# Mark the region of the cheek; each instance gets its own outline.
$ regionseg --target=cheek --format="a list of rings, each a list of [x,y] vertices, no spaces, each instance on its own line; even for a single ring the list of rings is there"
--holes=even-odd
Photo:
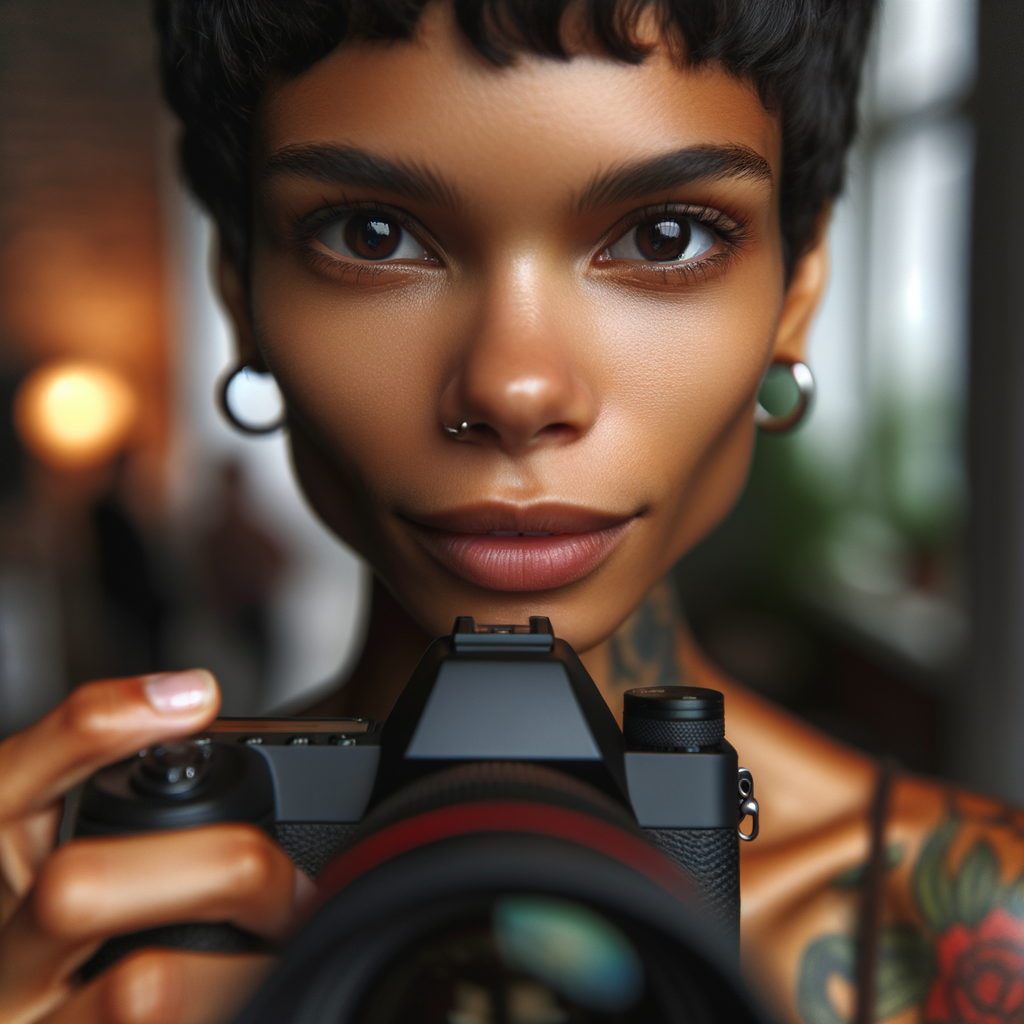
[[[781,305],[781,290],[773,266],[751,274],[738,286],[722,281],[698,293],[673,299],[633,293],[595,302],[594,328],[600,327],[607,342],[602,351],[608,401],[603,411],[604,452],[617,451],[616,463],[652,501],[647,540],[656,578],[719,523],[735,503],[745,484],[753,446],[752,405],[771,354]]]
[[[676,295],[578,279],[548,293],[545,341],[594,392],[600,412],[588,437],[560,452],[551,452],[546,475],[553,489],[591,500],[597,486],[601,504],[616,508],[649,507],[652,512],[651,551],[674,552],[702,535],[731,505],[745,475],[751,440],[750,408],[770,354],[781,300],[774,267],[753,265],[747,271]],[[254,320],[261,349],[286,394],[294,417],[328,458],[320,463],[318,487],[350,505],[343,532],[349,540],[356,529],[366,539],[355,545],[365,552],[373,535],[383,541],[375,516],[392,505],[427,498],[430,505],[446,487],[450,469],[439,435],[439,400],[480,327],[480,297],[429,278],[393,289],[344,287],[314,277],[271,255],[254,261]],[[461,479],[460,500],[494,483],[483,468],[478,479]],[[326,500],[309,496],[323,513]],[[341,513],[326,517],[340,527]]]
[[[746,281],[742,289],[723,284],[672,300],[636,293],[605,296],[595,303],[593,328],[603,339],[601,359],[609,387],[607,413],[617,417],[616,430],[629,436],[637,454],[645,454],[663,467],[674,466],[683,478],[710,455],[741,416],[744,422],[770,357],[778,314],[777,290],[754,278]]]
[[[444,370],[445,317],[438,315],[438,299],[429,281],[389,293],[368,288],[365,295],[296,273],[290,280],[288,268],[269,263],[267,271],[254,278],[254,294],[259,297],[254,312],[255,329],[263,354],[287,396],[292,413],[330,454],[350,467],[373,463],[400,471],[436,425],[437,393]]]

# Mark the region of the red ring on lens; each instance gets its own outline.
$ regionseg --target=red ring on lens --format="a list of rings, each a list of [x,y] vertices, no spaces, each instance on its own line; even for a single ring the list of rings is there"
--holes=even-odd
[[[385,827],[371,834],[333,861],[318,877],[318,888],[324,901],[368,871],[400,855],[435,842],[473,833],[508,832],[538,835],[570,841],[603,854],[633,869],[678,898],[692,901],[694,893],[687,877],[666,857],[644,840],[593,816],[570,809],[526,801],[493,800],[454,804],[418,814]]]

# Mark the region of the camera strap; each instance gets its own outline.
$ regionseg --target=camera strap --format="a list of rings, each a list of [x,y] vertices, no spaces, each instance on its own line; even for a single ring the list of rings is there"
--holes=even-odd
[[[874,1024],[880,932],[884,903],[887,860],[885,829],[893,784],[899,771],[899,765],[893,758],[886,756],[879,763],[876,785],[869,819],[870,837],[869,857],[866,866],[857,945],[856,984],[857,1001],[853,1024]]]

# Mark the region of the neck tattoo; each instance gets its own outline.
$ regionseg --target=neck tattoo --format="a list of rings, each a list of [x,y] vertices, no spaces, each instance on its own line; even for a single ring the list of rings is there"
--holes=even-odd
[[[620,692],[638,687],[679,685],[685,676],[676,658],[676,631],[681,615],[675,590],[670,580],[666,578],[655,585],[610,639],[610,680],[612,687]]]

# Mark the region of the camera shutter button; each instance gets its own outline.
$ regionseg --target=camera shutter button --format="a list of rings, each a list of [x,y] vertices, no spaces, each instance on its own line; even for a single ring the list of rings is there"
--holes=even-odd
[[[706,688],[686,686],[633,688],[624,695],[623,730],[627,744],[640,749],[666,751],[697,751],[717,745],[724,737],[724,697],[720,692]]]

